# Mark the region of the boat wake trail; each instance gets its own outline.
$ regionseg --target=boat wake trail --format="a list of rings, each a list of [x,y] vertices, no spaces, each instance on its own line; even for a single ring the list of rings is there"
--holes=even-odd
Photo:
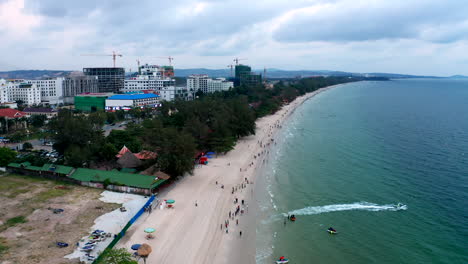
[[[376,204],[367,202],[356,202],[358,203],[344,204],[339,204],[320,206],[313,206],[291,211],[284,215],[286,216],[287,214],[292,215],[313,215],[332,212],[343,211],[357,210],[372,211],[392,211],[407,210],[407,205],[397,204],[380,205]]]

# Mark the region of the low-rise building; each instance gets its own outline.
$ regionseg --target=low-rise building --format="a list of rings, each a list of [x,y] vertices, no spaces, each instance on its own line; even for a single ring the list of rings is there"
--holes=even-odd
[[[93,112],[99,110],[104,110],[106,105],[106,99],[111,96],[115,94],[111,93],[84,93],[86,94],[81,94],[74,97],[74,99],[75,109],[78,110],[88,112]]]
[[[45,108],[41,107],[43,108],[26,108],[22,111],[25,112],[28,116],[37,115],[44,115],[48,117],[46,118],[51,118],[57,115],[57,111],[55,109],[49,108]]]
[[[8,108],[3,108],[5,109],[0,109],[0,117],[3,117],[9,119],[13,119],[17,118],[26,117],[27,115],[25,112],[14,109]]]
[[[126,110],[130,108],[156,107],[160,106],[159,101],[159,95],[155,94],[121,94],[117,95],[114,95],[106,99],[105,102],[106,106],[105,107],[106,111]]]

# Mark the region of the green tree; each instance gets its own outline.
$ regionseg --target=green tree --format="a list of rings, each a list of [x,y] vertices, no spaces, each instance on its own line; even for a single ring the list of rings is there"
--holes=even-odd
[[[115,113],[111,112],[107,112],[106,114],[107,120],[105,121],[109,124],[110,124],[114,123],[117,119],[117,117]]]
[[[7,166],[9,163],[13,162],[15,158],[17,153],[14,151],[8,148],[4,147],[0,147],[0,166],[3,167]]]
[[[81,167],[85,165],[89,160],[90,154],[88,149],[87,148],[83,148],[79,146],[75,145],[70,145],[67,149],[64,155],[65,157],[65,162],[69,165],[75,167]]]
[[[193,137],[185,132],[178,132],[175,128],[169,127],[171,128],[164,128],[160,136],[162,140],[158,160],[158,164],[162,170],[174,176],[183,175],[183,173],[187,172],[191,173],[194,165],[195,145]]]
[[[118,149],[112,144],[110,143],[106,143],[100,148],[99,153],[99,155],[102,160],[110,160],[114,159],[117,153],[118,153]]]
[[[134,135],[127,130],[112,130],[107,138],[107,142],[113,144],[119,151],[124,145],[128,148],[133,152],[135,153],[141,151],[142,148],[140,140]]]
[[[111,249],[105,250],[102,256],[100,263],[111,264],[138,264],[138,262],[133,258],[131,253],[129,253],[126,249],[122,248],[118,249]]]
[[[33,149],[33,145],[29,142],[25,142],[24,144],[23,142],[23,149],[25,150],[29,150]]]
[[[45,115],[32,115],[29,119],[30,124],[34,127],[39,128],[44,126],[46,119],[47,121],[47,116]]]

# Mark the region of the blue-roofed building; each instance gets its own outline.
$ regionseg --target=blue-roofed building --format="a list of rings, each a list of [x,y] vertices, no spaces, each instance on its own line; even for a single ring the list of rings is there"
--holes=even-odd
[[[160,96],[156,94],[138,94],[120,94],[114,95],[106,99],[106,111],[124,110],[128,110],[132,108],[141,107],[139,108],[148,107],[157,107],[161,105],[159,101]]]

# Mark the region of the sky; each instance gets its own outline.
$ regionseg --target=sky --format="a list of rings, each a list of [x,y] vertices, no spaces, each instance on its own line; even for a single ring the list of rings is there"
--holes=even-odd
[[[382,72],[445,76],[457,74],[468,74],[468,2],[461,0],[235,0],[170,0],[166,1],[154,0],[122,1],[116,0],[0,0],[0,71],[28,69],[80,70],[84,67],[112,67],[112,56],[82,56],[110,54],[114,51],[124,56],[117,58],[117,66],[136,71],[137,62],[162,65],[168,63],[167,57],[172,56],[175,68],[196,68],[225,69],[237,58],[256,69],[271,68],[290,70],[336,70],[354,72]]]

